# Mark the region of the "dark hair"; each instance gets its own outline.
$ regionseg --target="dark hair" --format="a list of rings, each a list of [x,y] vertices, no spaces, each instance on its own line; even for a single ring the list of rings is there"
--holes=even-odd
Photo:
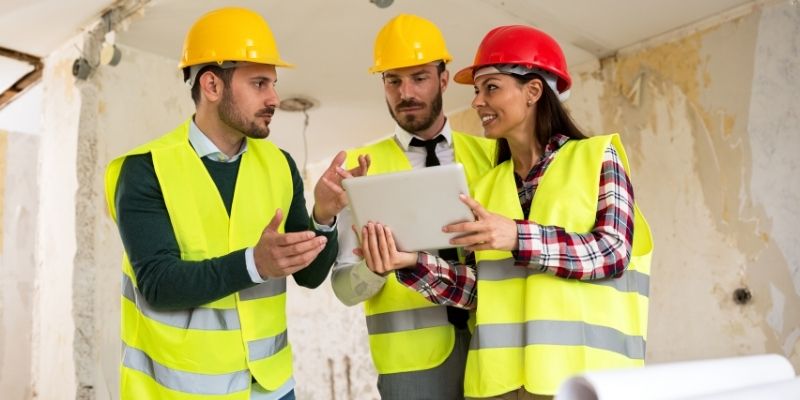
[[[520,85],[524,85],[534,79],[539,79],[542,83],[543,92],[536,104],[536,120],[534,123],[534,133],[536,141],[540,148],[544,149],[554,134],[562,134],[574,139],[584,139],[588,137],[577,127],[557,96],[554,92],[540,75],[533,73],[522,76],[513,74],[509,74],[516,79]],[[497,158],[497,165],[511,158],[510,148],[506,139],[498,139]]]
[[[444,72],[446,68],[446,64],[444,61],[440,61],[437,65],[437,69],[438,75],[440,75]]]
[[[196,106],[199,102],[201,97],[200,94],[200,86],[199,81],[201,76],[206,72],[210,72],[217,76],[224,83],[226,87],[229,87],[235,68],[222,68],[216,65],[208,65],[204,67],[196,74],[194,83],[191,89],[191,96]],[[189,79],[190,68],[184,68],[184,80]]]

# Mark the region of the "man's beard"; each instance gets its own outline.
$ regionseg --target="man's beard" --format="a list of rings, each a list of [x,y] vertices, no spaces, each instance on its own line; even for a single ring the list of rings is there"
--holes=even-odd
[[[244,134],[245,136],[256,139],[262,139],[269,136],[270,130],[268,125],[263,127],[258,124],[255,120],[248,121],[236,107],[236,102],[233,97],[231,90],[225,89],[223,93],[218,112],[219,117],[222,122],[234,129]],[[272,117],[275,111],[275,107],[268,107],[259,111],[255,116],[257,118]]]
[[[401,128],[410,133],[420,132],[426,130],[432,126],[441,112],[443,103],[442,97],[441,87],[430,105],[430,113],[418,119],[415,115],[406,115],[405,118],[401,119],[396,115],[391,105],[387,102],[388,107],[391,115]],[[424,103],[413,101],[402,101],[396,106],[399,108],[414,106],[423,106]]]

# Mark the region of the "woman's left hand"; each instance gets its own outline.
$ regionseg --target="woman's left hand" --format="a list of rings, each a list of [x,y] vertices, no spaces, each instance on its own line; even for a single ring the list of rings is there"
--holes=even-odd
[[[467,195],[462,194],[459,199],[468,206],[476,217],[476,221],[451,224],[443,227],[443,231],[449,233],[462,233],[464,234],[449,241],[456,246],[465,246],[466,250],[472,251],[481,250],[514,250],[518,247],[517,227],[515,221],[498,214],[489,212],[476,201]]]

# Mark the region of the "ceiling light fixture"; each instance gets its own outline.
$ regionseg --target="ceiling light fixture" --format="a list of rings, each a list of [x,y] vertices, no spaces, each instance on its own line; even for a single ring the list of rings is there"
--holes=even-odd
[[[379,8],[386,8],[390,6],[393,2],[393,0],[370,0],[370,2],[374,4]]]
[[[310,183],[308,173],[308,142],[306,133],[309,123],[309,117],[308,110],[317,105],[317,103],[308,97],[302,96],[292,96],[280,101],[278,108],[281,110],[289,112],[302,112],[305,118],[302,131],[303,149],[303,155],[304,153],[302,175],[303,175],[304,187],[308,188]]]

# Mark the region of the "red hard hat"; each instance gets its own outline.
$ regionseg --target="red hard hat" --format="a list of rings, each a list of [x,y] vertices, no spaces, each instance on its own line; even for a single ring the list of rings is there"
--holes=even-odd
[[[560,94],[571,88],[571,79],[568,72],[565,58],[562,50],[556,41],[549,35],[532,27],[522,25],[498,26],[488,32],[480,44],[472,65],[457,72],[454,79],[457,83],[468,84],[474,84],[473,75],[476,70],[486,66],[502,64],[520,65],[532,69],[537,68],[557,76],[557,87]]]

